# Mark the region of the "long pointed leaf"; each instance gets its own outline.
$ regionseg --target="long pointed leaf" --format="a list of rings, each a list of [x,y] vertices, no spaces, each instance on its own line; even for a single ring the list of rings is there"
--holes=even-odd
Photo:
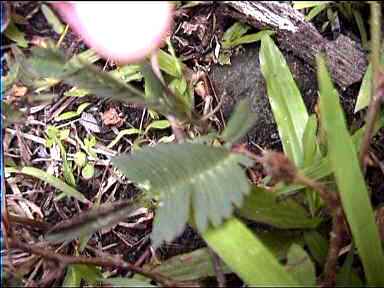
[[[308,113],[300,93],[284,58],[282,54],[269,36],[264,36],[261,41],[260,56],[260,65],[262,73],[266,81],[268,95],[272,110],[279,132],[285,154],[295,163],[297,167],[301,167],[303,163],[303,159],[304,155],[302,142],[303,136],[308,118]]]
[[[249,285],[280,286],[297,286],[298,282],[290,275],[258,238],[254,236],[250,230],[236,218],[232,218],[216,229],[210,229],[201,235],[208,244],[241,279]]]
[[[320,107],[322,124],[326,132],[328,145],[328,152],[345,212],[357,248],[364,267],[364,270],[369,284],[376,286],[384,286],[384,276],[382,272],[384,265],[384,258],[383,251],[377,227],[375,223],[373,210],[371,205],[367,188],[365,184],[363,175],[361,171],[353,142],[351,137],[348,132],[337,92],[333,86],[323,58],[318,56],[317,60],[318,70],[318,78],[320,90]]]

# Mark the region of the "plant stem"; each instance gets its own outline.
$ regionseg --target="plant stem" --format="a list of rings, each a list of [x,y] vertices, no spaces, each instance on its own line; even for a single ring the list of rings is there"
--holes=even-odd
[[[333,216],[333,223],[332,230],[330,234],[330,241],[327,259],[324,270],[324,280],[320,287],[334,287],[336,282],[336,270],[339,253],[342,247],[343,237],[344,228],[345,228],[343,211],[341,207],[336,209],[336,210]]]
[[[380,61],[381,35],[381,4],[376,1],[370,2],[371,22],[370,24],[371,28],[371,52],[372,74],[372,96],[368,110],[366,120],[366,127],[363,138],[359,156],[360,163],[362,168],[365,168],[365,158],[368,152],[371,138],[373,133],[374,127],[380,108],[381,100],[384,96],[383,93],[379,87]]]
[[[174,286],[176,283],[167,277],[158,273],[149,271],[145,269],[136,266],[132,264],[118,258],[106,257],[94,257],[74,256],[70,256],[56,253],[48,249],[39,247],[35,245],[29,245],[20,241],[16,239],[12,239],[9,243],[10,247],[20,249],[26,252],[37,255],[41,256],[46,259],[50,260],[65,266],[72,264],[80,264],[93,265],[105,267],[112,267],[117,268],[128,269],[136,273],[140,274],[153,280],[164,286]]]

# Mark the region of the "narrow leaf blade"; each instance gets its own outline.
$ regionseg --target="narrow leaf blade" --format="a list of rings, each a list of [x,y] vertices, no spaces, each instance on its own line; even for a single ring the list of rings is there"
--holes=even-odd
[[[238,220],[234,217],[216,229],[210,229],[201,235],[207,243],[240,278],[248,285],[285,286],[297,286],[298,282],[290,275],[258,238],[254,236],[252,232]]]
[[[289,158],[300,168],[303,163],[303,155],[304,155],[302,142],[303,136],[308,118],[308,113],[300,93],[284,58],[282,54],[269,36],[264,36],[261,42],[260,55],[260,65],[262,73],[266,81],[268,95],[272,110],[278,129],[284,151]]]
[[[367,188],[365,184],[363,175],[361,171],[352,139],[348,132],[337,92],[333,86],[323,58],[317,57],[318,73],[318,78],[320,90],[320,110],[322,114],[322,124],[327,134],[328,150],[337,185],[339,189],[343,207],[357,248],[364,267],[364,270],[369,284],[376,286],[384,286],[384,277],[382,273],[382,267],[384,267],[384,258],[383,251],[377,227],[375,223],[373,210],[370,201]]]
[[[244,136],[245,136],[248,131],[253,125],[255,122],[256,116],[254,112],[250,108],[251,104],[249,99],[242,99],[235,108],[233,113],[230,118],[226,127],[222,133],[221,137],[225,142],[234,143],[239,140]]]

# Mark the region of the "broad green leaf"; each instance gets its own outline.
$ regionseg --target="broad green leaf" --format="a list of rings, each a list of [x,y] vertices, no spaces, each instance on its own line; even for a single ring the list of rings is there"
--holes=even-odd
[[[297,9],[301,9],[314,7],[319,6],[323,4],[331,3],[333,1],[292,1],[293,5],[293,8]]]
[[[82,152],[83,151],[79,151],[75,153],[74,157],[74,161],[77,166],[81,168],[82,167],[84,167],[87,162],[87,157],[86,153]]]
[[[304,246],[303,236],[301,231],[295,230],[290,230],[271,229],[267,230],[258,231],[260,230],[253,231],[255,235],[264,245],[279,261],[285,261],[287,253],[291,245],[294,243]]]
[[[222,41],[222,47],[225,48],[230,48],[233,41],[237,40],[239,38],[245,34],[251,27],[249,25],[239,22],[235,22],[231,27],[226,30],[223,36]]]
[[[256,116],[255,113],[251,109],[251,103],[249,99],[242,99],[236,106],[228,122],[226,127],[220,136],[225,142],[234,143],[239,140],[244,136],[245,136],[249,129],[254,125]]]
[[[84,280],[89,284],[93,284],[93,285],[97,284],[98,281],[101,276],[101,272],[99,268],[95,266],[91,265],[79,264],[72,264],[67,267],[67,270],[66,275],[62,286],[65,287],[82,287],[80,286],[82,278]]]
[[[308,287],[312,287],[316,286],[316,277],[314,264],[313,264],[305,250],[298,245],[297,244],[293,244],[288,251],[286,268],[298,281],[302,286]]]
[[[108,72],[112,75],[122,80],[126,83],[132,81],[137,81],[142,79],[143,77],[140,71],[141,66],[138,64],[128,64],[130,65],[126,65],[119,67],[118,66],[115,70]]]
[[[52,175],[51,175],[44,171],[33,167],[24,167],[20,170],[14,168],[6,167],[5,170],[6,173],[21,173],[30,176],[35,177],[51,185],[57,189],[63,192],[66,196],[71,197],[73,197],[80,201],[84,203],[89,203],[89,200],[86,199],[84,195],[58,178]]]
[[[171,126],[169,121],[167,120],[158,120],[150,123],[146,128],[144,134],[146,134],[149,130],[154,129],[160,129],[160,130],[169,128]]]
[[[329,5],[327,3],[323,3],[317,6],[314,6],[305,17],[305,19],[306,21],[310,21],[319,14],[323,11],[329,7]]]
[[[208,277],[215,276],[214,268],[212,262],[211,256],[208,252],[207,248],[202,248],[192,252],[180,255],[175,256],[169,259],[160,265],[151,270],[152,272],[156,272],[169,277],[178,281],[183,281],[194,280]],[[231,273],[228,267],[224,266],[223,269],[225,273]]]
[[[64,93],[64,96],[71,97],[83,97],[90,94],[90,92],[88,90],[84,89],[80,89],[76,87],[74,87]]]
[[[321,219],[315,218],[311,218],[304,208],[291,199],[286,199],[279,201],[277,198],[278,194],[259,187],[253,186],[250,194],[244,200],[244,204],[238,211],[239,215],[253,221],[267,224],[282,229],[296,229],[315,228],[321,221]]]
[[[152,236],[153,245],[157,247],[164,241],[171,241],[184,230],[185,225],[192,213],[198,232],[204,232],[210,223],[214,226],[220,225],[223,220],[230,217],[234,209],[233,205],[241,206],[245,194],[249,193],[249,184],[244,171],[238,164],[251,165],[251,160],[239,154],[234,154],[222,147],[212,147],[200,144],[183,143],[185,144],[160,144],[154,147],[146,147],[130,155],[122,155],[112,158],[112,164],[133,182],[159,199],[159,207],[156,212]]]
[[[302,142],[303,136],[308,118],[308,113],[300,93],[284,58],[282,54],[269,36],[264,36],[261,42],[260,55],[260,65],[262,73],[266,81],[267,90],[272,110],[279,132],[285,154],[294,162],[297,167],[302,167],[304,158],[304,154]]]
[[[167,115],[167,114],[174,115],[181,120],[187,119],[191,111],[191,104],[187,99],[176,94],[170,95],[166,93],[166,89],[163,84],[158,78],[153,71],[151,65],[148,63],[144,63],[141,68],[141,72],[144,78],[145,82],[145,98],[147,105],[161,113]]]
[[[135,134],[140,134],[143,132],[139,129],[135,128],[129,128],[119,131],[119,132],[115,139],[110,142],[110,144],[106,147],[111,148],[117,144],[120,140],[122,137]]]
[[[79,56],[68,61],[60,50],[55,48],[43,48],[35,47],[31,49],[33,54],[26,60],[20,55],[24,76],[28,77],[47,78],[55,78],[60,80],[69,85],[75,86],[79,88],[89,90],[89,92],[100,97],[105,97],[121,101],[137,103],[141,103],[145,100],[142,92],[133,86],[126,84],[122,81],[114,77],[107,72],[100,71],[99,69],[83,60],[83,57]]]
[[[219,227],[214,229],[211,228],[201,235],[208,244],[232,270],[247,284],[251,286],[257,285],[268,286],[296,286],[300,283],[289,274],[274,256],[256,236],[241,222],[235,218],[232,218]]]
[[[28,46],[28,42],[25,38],[25,33],[19,30],[19,28],[15,25],[13,21],[10,21],[7,28],[4,33],[5,33],[6,37],[15,42],[16,42],[17,45],[22,48],[27,48]]]
[[[98,53],[91,49],[88,49],[84,51],[71,57],[71,59],[64,65],[74,69],[77,68],[82,68],[87,65],[92,64],[99,60],[101,58]]]
[[[253,43],[261,40],[264,35],[268,35],[270,36],[274,34],[275,34],[275,32],[271,30],[263,30],[256,33],[249,34],[245,35],[233,40],[230,42],[225,42],[225,46],[223,42],[223,48],[226,49],[234,48],[234,47],[245,44]]]
[[[362,287],[364,286],[362,281],[356,272],[353,268],[352,264],[353,264],[355,249],[352,241],[352,244],[349,252],[342,266],[338,272],[336,276],[336,287]]]
[[[133,212],[139,208],[139,203],[131,201],[121,201],[119,202],[109,203],[101,205],[99,207],[73,217],[67,221],[61,222],[52,228],[44,237],[47,241],[55,243],[62,242],[75,239],[79,237],[91,234],[103,228],[110,227],[129,217]]]
[[[318,79],[320,91],[320,106],[322,125],[327,135],[328,149],[331,164],[335,177],[344,210],[360,257],[362,262],[367,280],[369,285],[384,286],[384,276],[382,272],[382,267],[384,267],[384,257],[380,239],[368,193],[360,167],[352,139],[348,132],[337,92],[333,86],[323,58],[317,57],[318,73]]]
[[[179,78],[183,77],[178,68],[176,61],[179,61],[181,67],[182,69],[185,65],[181,62],[176,58],[171,55],[160,49],[158,52],[157,57],[158,55],[158,61],[160,69],[171,76],[178,78]]]
[[[322,266],[323,267],[325,263],[327,257],[328,251],[328,244],[329,246],[327,239],[323,237],[320,233],[315,230],[309,230],[304,233],[304,240],[311,254],[318,264]]]
[[[84,179],[88,180],[92,178],[94,175],[95,170],[93,165],[91,163],[87,163],[83,168],[81,173],[84,178]]]
[[[81,114],[91,103],[86,102],[81,104],[80,104],[76,111],[71,111],[65,112],[61,114],[56,117],[55,116],[55,121],[62,121],[67,120],[80,116]]]
[[[76,181],[73,174],[72,168],[72,164],[66,158],[66,151],[64,151],[63,153],[62,151],[63,160],[63,173],[66,183],[74,187],[76,186]],[[65,155],[63,155],[64,152]]]
[[[159,287],[153,285],[148,282],[152,281],[149,278],[147,282],[140,280],[134,278],[136,277],[131,278],[125,277],[127,278],[121,277],[112,277],[107,279],[101,278],[97,280],[99,281],[109,285],[111,285],[107,287],[155,287]]]
[[[59,19],[48,5],[42,4],[41,6],[41,10],[45,17],[48,23],[57,34],[62,34],[65,28],[65,27],[61,22]]]
[[[359,92],[356,102],[355,108],[354,111],[355,113],[365,108],[369,105],[371,99],[372,87],[372,66],[373,65],[369,64],[363,78]],[[381,59],[380,61],[383,66],[384,64],[384,53],[381,54]]]

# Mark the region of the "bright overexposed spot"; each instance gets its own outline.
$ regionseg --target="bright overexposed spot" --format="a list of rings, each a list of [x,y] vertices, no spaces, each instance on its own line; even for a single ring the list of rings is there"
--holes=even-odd
[[[170,27],[172,9],[172,5],[168,2],[148,2],[144,1],[140,2],[115,2],[72,2],[80,24],[81,24],[80,33],[86,43],[91,46],[104,57],[108,57],[120,62],[130,62],[141,59],[160,45]]]

